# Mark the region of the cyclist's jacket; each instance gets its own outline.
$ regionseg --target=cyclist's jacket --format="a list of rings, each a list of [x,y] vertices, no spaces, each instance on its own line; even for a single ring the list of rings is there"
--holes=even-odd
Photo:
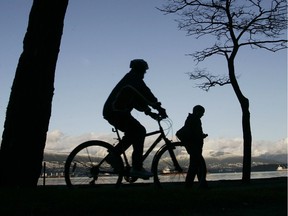
[[[157,98],[153,94],[149,88],[148,88],[140,74],[132,70],[124,76],[115,87],[110,94],[104,105],[103,111],[103,115],[106,119],[113,115],[112,114],[116,112],[130,113],[133,108],[143,112],[151,109],[148,107],[151,106],[156,109],[159,105]]]

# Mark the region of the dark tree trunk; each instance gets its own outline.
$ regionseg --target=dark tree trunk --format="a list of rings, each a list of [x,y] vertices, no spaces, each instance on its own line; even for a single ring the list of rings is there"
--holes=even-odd
[[[250,123],[249,100],[243,95],[238,84],[237,80],[235,76],[235,71],[233,58],[230,58],[228,61],[229,76],[231,83],[232,86],[236,95],[241,106],[242,112],[242,119],[243,141],[243,163],[242,178],[242,182],[245,183],[249,183],[251,178],[251,158],[252,136],[250,124]]]
[[[68,0],[34,0],[32,8],[30,13],[28,27],[23,43],[24,47],[18,63],[7,110],[0,152],[0,186],[17,186],[32,187],[36,186],[41,172],[43,156],[51,112],[52,101],[54,89],[54,79],[55,71],[60,45],[63,30],[63,26]]]
[[[252,137],[250,123],[249,101],[249,100],[244,97],[242,98],[241,98],[240,102],[242,109],[242,118],[243,138],[243,142],[244,140],[243,147],[243,162],[242,181],[244,183],[249,183],[251,178],[251,160],[252,156],[251,152],[252,144]]]

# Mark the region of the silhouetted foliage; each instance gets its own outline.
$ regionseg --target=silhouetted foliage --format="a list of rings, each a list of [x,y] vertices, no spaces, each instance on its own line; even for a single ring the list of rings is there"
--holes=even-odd
[[[243,161],[243,174],[242,178],[243,182],[249,182],[251,171],[251,155],[252,137],[250,125],[250,120],[249,101],[242,93],[235,74],[235,67],[234,62],[240,48],[248,46],[252,48],[260,48],[274,52],[287,48],[287,41],[285,31],[287,28],[287,4],[286,0],[242,0],[244,1],[230,0],[167,0],[167,4],[158,9],[167,14],[177,14],[180,18],[177,20],[179,29],[186,31],[188,36],[194,36],[198,39],[207,35],[215,37],[215,42],[212,46],[196,52],[190,55],[194,58],[197,63],[201,62],[212,56],[217,55],[223,56],[226,60],[228,64],[228,75],[223,77],[213,75],[204,70],[198,69],[193,72],[189,73],[191,79],[195,80],[204,78],[205,82],[197,86],[207,91],[213,86],[231,84],[241,106],[242,110],[242,121],[244,154]]]
[[[28,28],[23,43],[24,47],[18,63],[7,110],[2,142],[0,152],[0,186],[17,186],[32,187],[36,186],[41,172],[43,155],[51,112],[51,107],[54,89],[54,80],[56,64],[58,56],[63,28],[63,23],[66,10],[68,4],[68,0],[34,0],[29,18]]]

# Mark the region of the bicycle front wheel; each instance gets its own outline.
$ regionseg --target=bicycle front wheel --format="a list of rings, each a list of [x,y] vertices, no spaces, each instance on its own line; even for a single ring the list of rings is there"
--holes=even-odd
[[[119,186],[121,183],[123,176],[123,162],[120,156],[115,153],[113,146],[105,142],[101,141],[94,140],[85,142],[76,147],[70,154],[66,160],[64,173],[67,186],[90,186],[109,185],[113,184]]]
[[[154,173],[154,182],[157,186],[161,187],[165,187],[168,183],[181,183],[185,182],[186,177],[189,166],[189,155],[186,150],[186,149],[181,142],[176,142],[169,145],[165,145],[158,151],[153,160],[152,169]]]

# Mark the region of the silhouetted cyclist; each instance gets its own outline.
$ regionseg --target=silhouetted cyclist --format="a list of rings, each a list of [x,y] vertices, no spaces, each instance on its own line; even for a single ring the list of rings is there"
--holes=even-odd
[[[123,132],[124,132],[124,136],[121,142],[114,148],[120,153],[124,152],[131,144],[133,145],[132,162],[132,168],[130,174],[132,176],[146,179],[154,175],[151,172],[147,171],[143,168],[143,163],[142,159],[144,143],[146,131],[145,127],[140,124],[131,114],[131,112],[134,108],[141,112],[145,112],[145,114],[155,118],[155,114],[151,112],[151,107],[157,110],[163,119],[167,117],[166,111],[161,106],[161,104],[144,82],[144,75],[148,69],[148,63],[142,59],[135,59],[130,62],[131,70],[124,76],[114,88],[110,94],[104,105],[103,112],[104,118],[112,125]]]

